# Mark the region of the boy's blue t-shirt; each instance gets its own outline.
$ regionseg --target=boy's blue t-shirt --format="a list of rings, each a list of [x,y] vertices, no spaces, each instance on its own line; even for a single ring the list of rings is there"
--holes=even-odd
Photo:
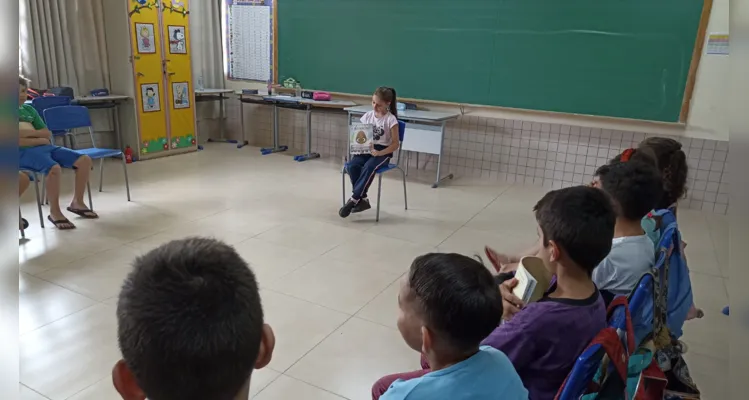
[[[479,352],[466,360],[444,369],[428,373],[421,377],[406,381],[400,380],[395,381],[380,399],[385,400],[418,400],[422,399],[439,400],[483,399],[528,400],[528,394],[518,374],[507,356],[500,351],[488,346],[482,346]]]

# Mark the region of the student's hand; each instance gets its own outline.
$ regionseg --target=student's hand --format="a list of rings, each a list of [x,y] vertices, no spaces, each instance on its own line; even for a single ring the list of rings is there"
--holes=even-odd
[[[376,150],[375,151],[374,144],[372,143],[370,143],[370,152],[372,156],[379,156],[379,152]]]
[[[523,301],[517,297],[512,292],[513,289],[518,283],[517,279],[513,278],[513,279],[508,280],[499,285],[499,289],[501,294],[503,305],[503,320],[509,320],[524,307]]]

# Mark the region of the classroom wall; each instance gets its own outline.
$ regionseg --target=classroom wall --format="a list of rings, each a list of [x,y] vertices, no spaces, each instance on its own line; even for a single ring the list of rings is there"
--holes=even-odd
[[[634,146],[648,136],[671,136],[682,143],[687,154],[690,171],[688,181],[688,197],[680,203],[681,207],[725,214],[728,208],[729,191],[727,161],[729,147],[727,115],[728,57],[703,54],[697,75],[688,122],[685,126],[639,121],[633,121],[486,107],[466,107],[464,116],[447,125],[443,171],[453,172],[457,177],[469,176],[501,182],[520,183],[555,188],[586,183],[596,167],[626,148]],[[333,160],[341,160],[346,150],[347,116],[341,112],[317,110],[313,114],[313,150]],[[254,146],[267,146],[272,143],[271,110],[268,106],[245,105],[244,112],[246,138]],[[306,145],[306,124],[304,113],[280,109],[280,141],[298,154]],[[715,0],[707,32],[728,32],[728,0]],[[239,140],[241,134],[239,101],[227,101],[227,136]],[[245,88],[265,89],[265,84],[226,80],[226,87],[237,90]],[[217,132],[217,119],[199,119],[199,132]],[[457,109],[455,105],[419,102],[419,107],[432,110]],[[419,168],[434,171],[437,165],[433,157],[421,157]],[[363,104],[369,103],[369,96],[343,96]],[[417,161],[412,157],[409,166],[415,169]]]
[[[481,117],[520,120],[534,122],[556,124],[572,124],[586,127],[625,131],[633,131],[653,134],[681,136],[691,138],[719,140],[728,140],[727,106],[728,76],[728,56],[707,55],[703,54],[697,73],[695,88],[693,93],[689,116],[685,126],[637,121],[632,121],[541,112],[504,109],[497,107],[470,107],[466,109],[469,115]],[[714,0],[707,32],[728,32],[728,0]],[[266,84],[227,80],[226,87],[238,90],[245,88],[264,89]],[[457,109],[454,105],[420,104],[420,107],[428,109]],[[368,103],[368,97],[354,97],[353,101]]]
[[[490,181],[541,186],[551,189],[587,183],[592,178],[595,168],[627,148],[634,147],[651,134],[639,131],[627,131],[593,128],[578,125],[531,122],[517,119],[491,118],[466,115],[447,124],[442,169],[443,173],[452,172],[458,180],[462,177],[477,177]],[[728,141],[671,136],[681,142],[688,158],[688,197],[680,203],[680,207],[725,214],[728,207],[729,191],[727,161]],[[312,145],[314,150],[333,163],[340,163],[346,153],[347,141],[347,116],[346,112],[317,109],[312,113]],[[252,146],[270,146],[272,142],[272,121],[271,106],[245,104],[244,117],[246,138]],[[281,144],[289,146],[289,155],[302,153],[306,147],[306,117],[303,111],[279,109],[279,135]],[[240,102],[230,100],[227,104],[227,137],[239,140],[241,132],[240,121]],[[437,159],[422,155],[418,168],[435,172]],[[199,130],[206,132],[218,132],[217,120],[200,120]],[[410,180],[429,184],[433,172]],[[415,169],[417,160],[412,156],[409,166]],[[237,151],[257,151],[256,147]]]

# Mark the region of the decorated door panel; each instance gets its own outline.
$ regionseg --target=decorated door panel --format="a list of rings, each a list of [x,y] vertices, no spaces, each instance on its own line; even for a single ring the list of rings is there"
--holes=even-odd
[[[192,77],[189,36],[189,8],[188,0],[172,0],[163,2],[162,11],[162,31],[164,36],[169,39],[165,41],[164,52],[164,61],[167,85],[167,91],[169,95],[170,147],[174,149],[196,146],[195,125],[194,92],[191,81]]]
[[[130,0],[128,13],[130,20],[131,48],[136,88],[136,102],[140,137],[139,150],[141,154],[155,153],[168,150],[167,112],[168,100],[165,94],[162,60],[162,37],[159,20],[159,2],[152,0]]]

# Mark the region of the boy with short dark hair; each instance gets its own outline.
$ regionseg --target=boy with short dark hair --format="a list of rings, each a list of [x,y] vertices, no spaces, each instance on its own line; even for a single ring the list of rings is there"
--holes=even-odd
[[[170,242],[136,259],[133,270],[126,279],[119,297],[117,311],[119,344],[123,357],[112,370],[114,385],[124,400],[247,400],[252,369],[263,368],[270,362],[275,343],[275,339],[271,328],[263,322],[263,313],[256,278],[246,263],[232,247],[212,239],[193,238]]]
[[[512,289],[518,282],[513,279],[500,284],[506,321],[497,327],[481,344],[493,346],[508,355],[529,393],[530,400],[549,399],[553,398],[574,364],[575,360],[596,334],[606,327],[606,311],[603,299],[591,277],[595,268],[606,256],[611,248],[616,218],[610,199],[603,191],[588,187],[579,186],[548,192],[534,207],[538,228],[539,242],[537,256],[542,259],[550,275],[554,276],[551,286],[540,301],[523,306],[520,300],[512,294]]]
[[[655,261],[655,255],[652,242],[642,227],[641,220],[650,212],[661,197],[663,184],[659,172],[654,165],[639,161],[631,160],[627,162],[613,163],[599,167],[596,173],[597,180],[595,186],[603,190],[612,198],[617,215],[615,230],[611,250],[608,255],[593,272],[593,280],[604,295],[607,304],[617,295],[627,296],[636,286],[642,276],[653,268]]]
[[[429,369],[405,374],[392,375],[381,379],[373,387],[373,398],[383,400],[426,399],[434,400],[489,399],[524,400],[528,398],[528,393],[511,363],[503,353],[492,348],[480,345],[480,341],[499,324],[502,314],[501,298],[491,275],[483,265],[474,259],[458,254],[426,254],[415,259],[407,276],[403,281],[398,298],[400,313],[398,320],[398,327],[406,343],[413,349],[421,353],[428,363]]]

